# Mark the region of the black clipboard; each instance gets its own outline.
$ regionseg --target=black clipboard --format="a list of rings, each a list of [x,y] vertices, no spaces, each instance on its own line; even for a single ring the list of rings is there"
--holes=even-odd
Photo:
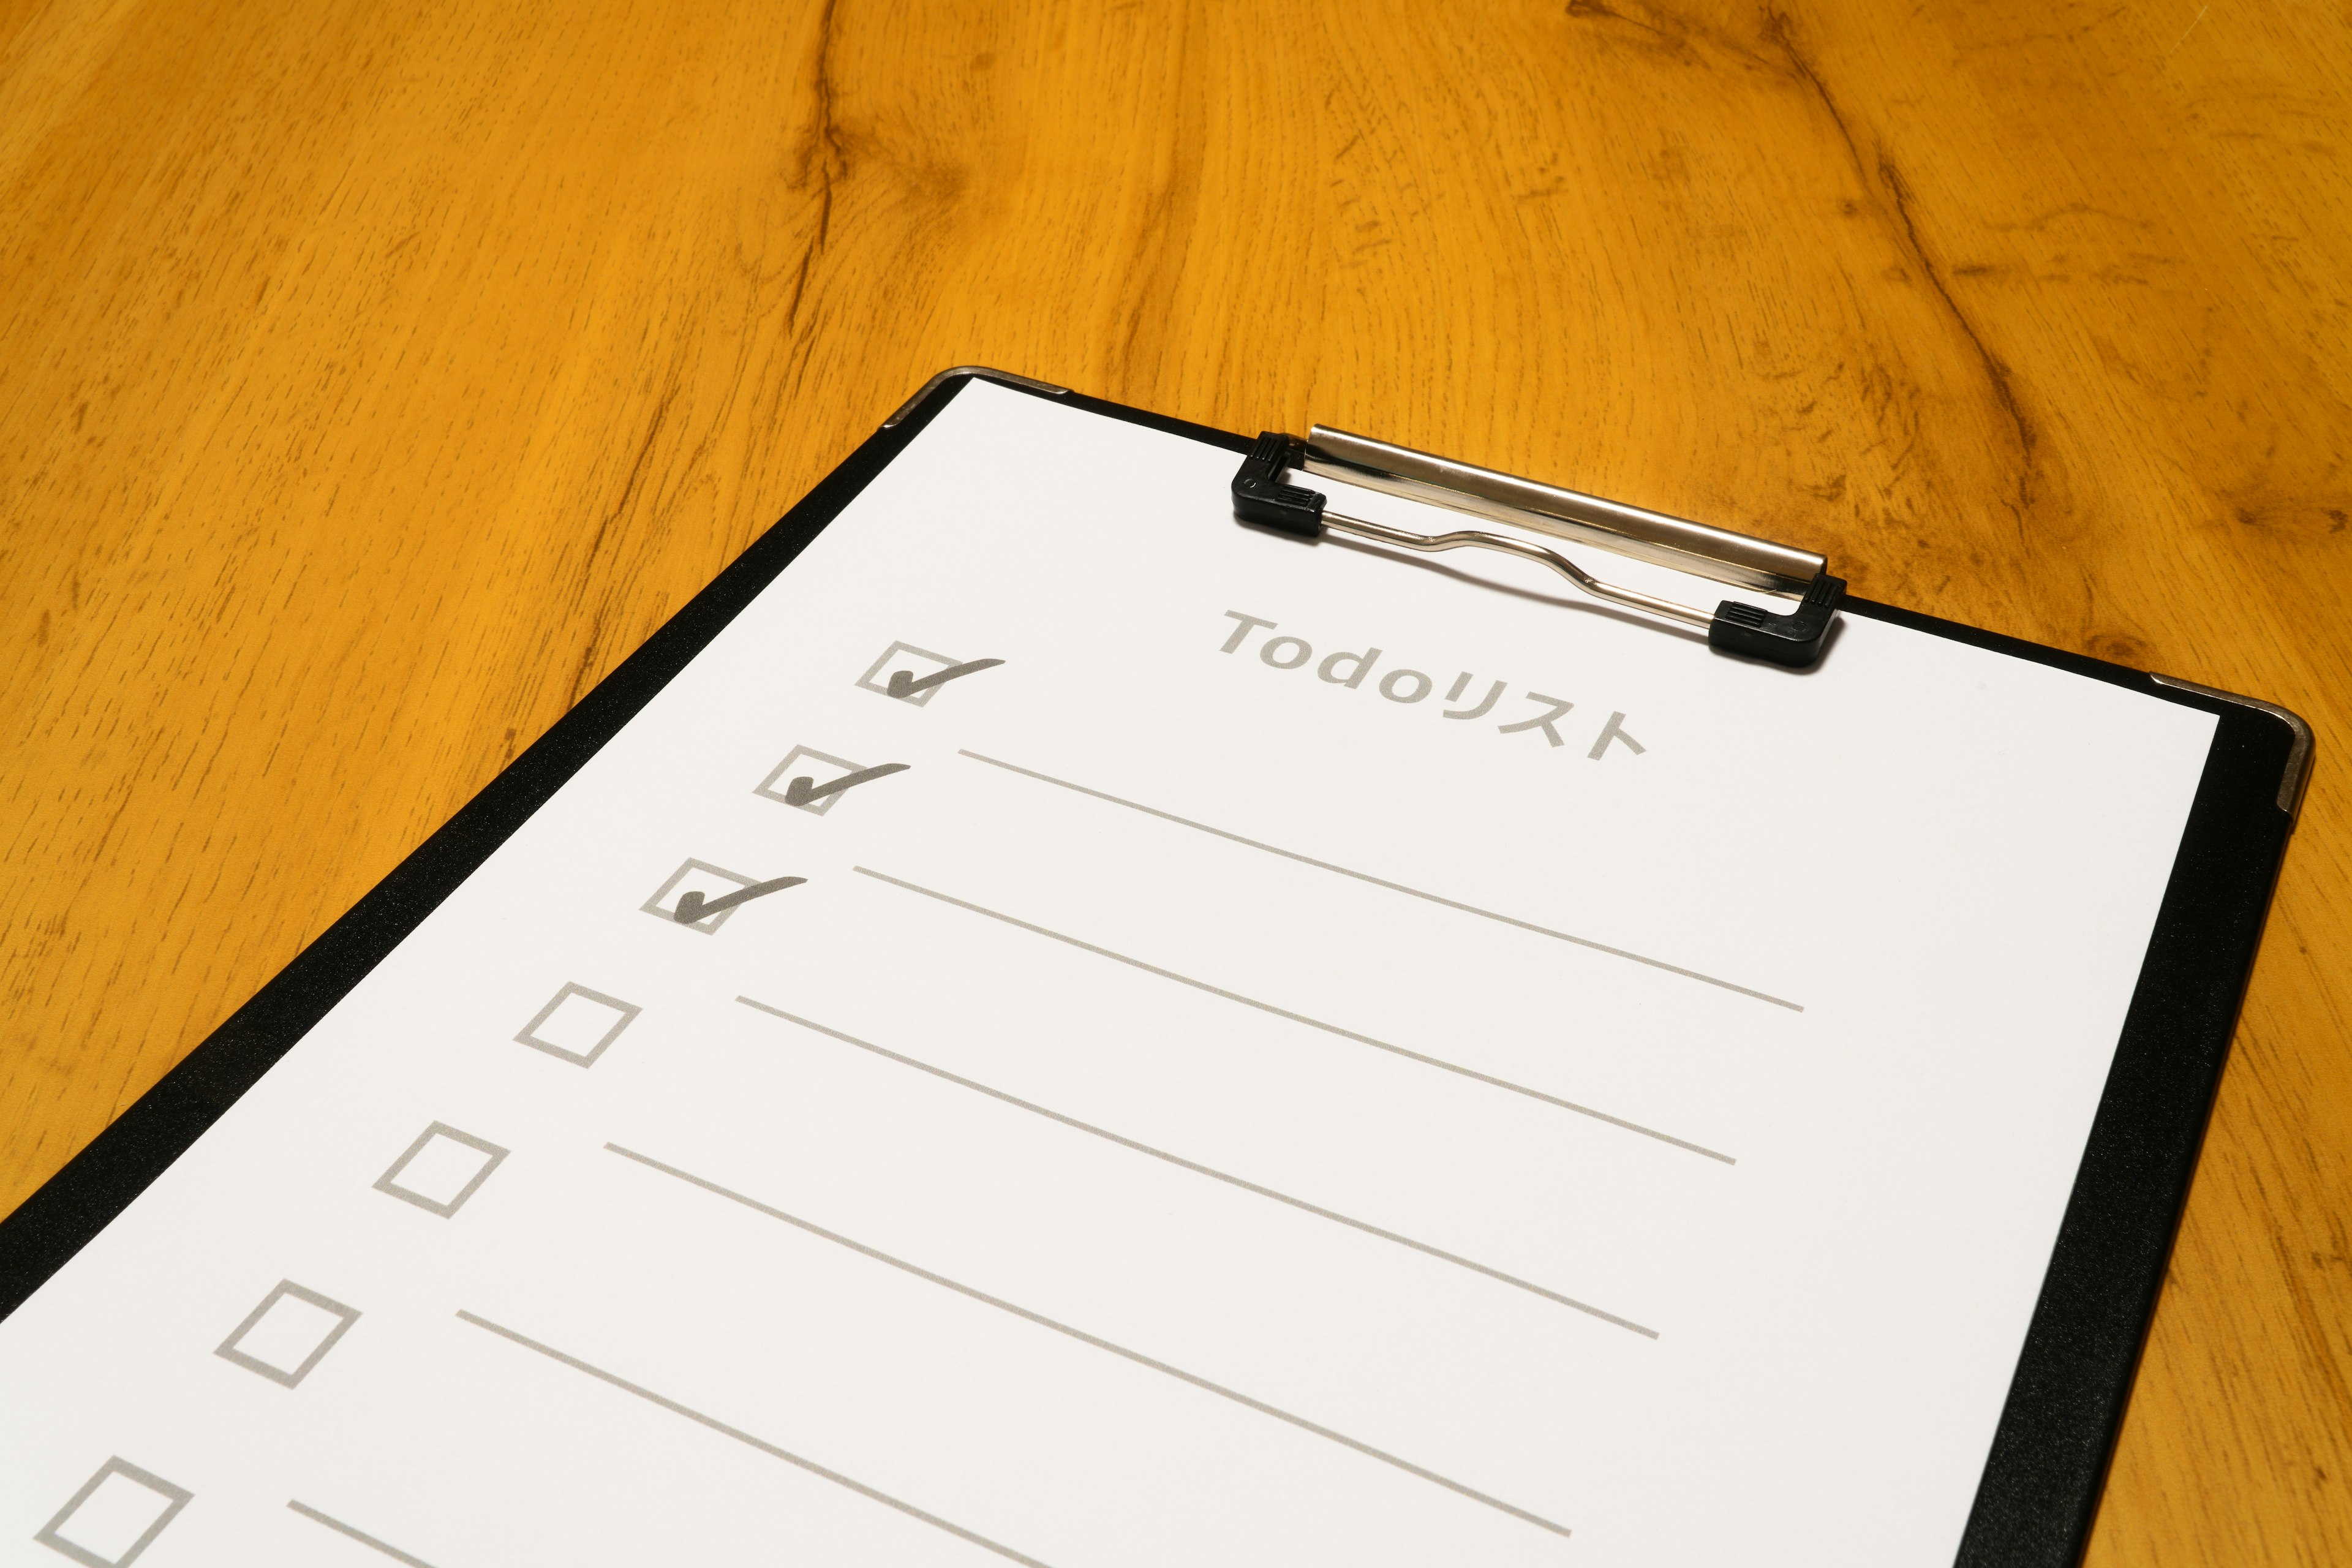
[[[1844,595],[1841,583],[1825,610],[1878,619],[2206,712],[2217,721],[2210,749],[1957,1558],[1960,1566],[2074,1564],[2083,1553],[2204,1134],[2282,859],[2311,769],[2311,729],[2284,708]],[[1265,473],[1267,442],[1145,412],[1000,371],[961,366],[935,375],[816,487],[436,832],[11,1215],[0,1219],[0,1319],[5,1319],[129,1205],[725,627],[976,376],[1100,416],[1227,449]],[[1736,624],[1717,647],[1783,663],[1801,662],[1743,644]],[[1776,589],[1807,609],[1806,584],[1784,579]],[[1660,515],[1579,497],[1642,519]]]

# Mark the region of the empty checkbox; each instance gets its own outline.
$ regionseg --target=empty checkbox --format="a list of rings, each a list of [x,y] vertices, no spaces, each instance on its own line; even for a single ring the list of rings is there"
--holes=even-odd
[[[863,771],[861,764],[796,745],[753,792],[757,795],[821,816],[843,797],[839,792],[804,800],[793,800],[791,792],[793,781],[807,777],[818,788],[845,776]]]
[[[453,1216],[508,1154],[509,1151],[441,1122],[431,1123],[374,1184],[373,1188],[444,1217]]]
[[[905,669],[919,679],[959,663],[954,658],[920,649],[895,640],[855,684],[859,688],[890,697],[888,683],[891,673]],[[940,687],[927,687],[898,700],[920,707],[927,705]]]
[[[357,1321],[360,1312],[286,1279],[277,1286],[216,1350],[215,1354],[290,1388],[298,1385]]]
[[[733,905],[688,923],[676,921],[678,899],[689,891],[701,893],[706,900],[714,900],[756,884],[757,879],[688,858],[640,908],[671,924],[705,934],[714,934],[742,906]]]
[[[110,1458],[33,1539],[89,1568],[125,1568],[155,1539],[193,1497],[188,1491],[119,1458]]]
[[[519,1042],[583,1067],[592,1065],[641,1012],[637,1005],[568,982],[514,1038]]]

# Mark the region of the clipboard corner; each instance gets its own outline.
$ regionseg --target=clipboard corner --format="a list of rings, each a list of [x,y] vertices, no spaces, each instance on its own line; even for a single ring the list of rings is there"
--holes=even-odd
[[[2300,810],[2313,773],[2315,756],[2315,730],[2304,717],[2283,705],[2153,671],[2148,678],[2160,686],[2175,689],[2263,715],[2283,724],[2289,732],[2288,748],[2277,796],[2278,808],[2289,818],[2288,829],[2291,833],[2299,819]]]
[[[942,369],[931,376],[880,423],[880,429],[895,429],[948,383],[974,379],[984,379],[1054,396],[1069,396],[1073,389],[1038,379],[982,365],[964,364]]]

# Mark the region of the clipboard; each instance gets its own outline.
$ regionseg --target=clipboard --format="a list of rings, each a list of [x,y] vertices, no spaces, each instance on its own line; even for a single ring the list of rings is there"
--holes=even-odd
[[[1233,517],[1202,515],[1202,530],[1247,524],[1313,539],[1330,531],[1408,552],[1483,548],[1538,560],[1584,591],[1642,616],[1703,627],[1717,654],[1777,667],[1792,681],[1821,659],[1841,616],[1880,622],[2210,716],[2213,734],[2170,873],[1957,1552],[1960,1564],[2072,1563],[2085,1543],[2281,863],[2311,769],[2311,730],[2284,708],[1851,597],[1819,554],[1318,427],[1307,438],[1216,431],[999,371],[961,366],[932,378],[816,488],[399,867],[14,1213],[0,1220],[0,1324],[97,1238],[695,659],[948,409],[977,383],[1225,452],[1234,463]],[[1709,610],[1606,581],[1543,542],[1543,537],[1715,580],[1738,594]],[[1517,530],[1419,532],[1332,510],[1317,479],[1434,503]]]

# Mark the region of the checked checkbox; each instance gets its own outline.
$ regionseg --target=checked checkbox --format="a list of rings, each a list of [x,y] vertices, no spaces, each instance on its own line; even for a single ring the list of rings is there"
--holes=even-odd
[[[1003,664],[1001,658],[961,661],[895,640],[854,684],[859,688],[918,706],[926,706],[946,683]]]
[[[868,767],[802,746],[795,746],[753,792],[757,795],[815,815],[825,815],[848,789],[908,769],[908,764],[893,763]]]
[[[715,934],[746,901],[805,883],[805,878],[787,877],[760,880],[688,858],[640,909],[667,921],[706,935]]]

